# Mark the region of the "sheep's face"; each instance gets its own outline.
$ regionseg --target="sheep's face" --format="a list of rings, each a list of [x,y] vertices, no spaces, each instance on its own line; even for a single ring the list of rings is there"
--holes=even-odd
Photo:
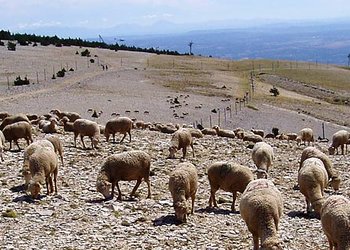
[[[330,147],[329,146],[328,151],[330,155],[334,155],[335,153],[335,148],[334,147]]]
[[[106,181],[100,181],[102,182],[97,182],[96,188],[97,192],[101,193],[105,198],[108,198],[110,195],[110,189],[112,185],[112,184]]]
[[[173,159],[175,158],[175,154],[177,150],[176,151],[176,147],[172,146],[170,147],[169,148],[169,154],[168,158]]]
[[[338,177],[333,177],[329,184],[330,184],[335,191],[339,190],[341,181],[342,180]]]
[[[182,202],[176,202],[174,205],[174,207],[176,219],[182,223],[184,223],[186,222],[187,210],[186,202],[184,201],[180,201]]]
[[[34,199],[39,197],[41,189],[41,185],[37,182],[33,183],[30,183],[28,187],[28,189],[31,194],[32,198],[34,198]]]

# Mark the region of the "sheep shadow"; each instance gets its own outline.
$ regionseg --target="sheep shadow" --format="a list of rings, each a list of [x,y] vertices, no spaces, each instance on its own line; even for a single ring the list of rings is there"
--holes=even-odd
[[[101,198],[89,199],[84,202],[92,204],[97,204],[105,202],[114,202],[112,201],[121,202],[135,202],[139,200],[139,199],[132,197],[122,199],[124,198],[121,199],[123,200],[118,200],[114,197],[115,198],[109,197],[105,198]]]
[[[21,196],[20,196],[13,199],[12,201],[15,202],[24,202],[34,204],[36,202],[33,198],[26,194]],[[35,200],[40,200],[42,198],[41,196],[37,199]]]
[[[166,216],[162,216],[153,220],[153,225],[156,226],[174,225],[180,225],[181,223],[176,219],[175,215],[164,215]]]
[[[110,199],[102,198],[99,198],[95,199],[89,199],[84,202],[88,203],[93,204],[98,204],[108,201],[112,200]]]
[[[233,211],[225,209],[214,207],[205,207],[207,208],[203,208],[196,210],[196,212],[201,213],[212,213],[222,215],[236,214],[240,214],[240,212],[238,211]]]
[[[296,218],[297,216],[297,218],[310,219],[320,219],[320,218],[315,212],[307,213],[306,213],[302,211],[290,211],[287,215],[292,218]]]
[[[15,194],[15,192],[18,193],[23,192],[27,189],[26,188],[24,184],[20,185],[18,185],[11,188],[10,187],[10,191],[14,192]]]

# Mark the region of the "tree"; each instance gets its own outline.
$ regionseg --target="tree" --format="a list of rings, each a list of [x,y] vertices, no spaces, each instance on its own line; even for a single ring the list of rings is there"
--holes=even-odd
[[[350,67],[350,53],[348,56],[348,67]]]
[[[7,46],[8,50],[13,51],[17,50],[16,49],[16,43],[12,42],[9,41]]]

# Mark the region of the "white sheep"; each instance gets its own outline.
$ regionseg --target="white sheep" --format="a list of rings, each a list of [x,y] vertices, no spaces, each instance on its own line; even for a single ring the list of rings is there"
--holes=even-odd
[[[114,195],[115,184],[117,186],[118,194],[117,200],[122,200],[122,195],[119,186],[118,181],[128,181],[137,180],[137,182],[130,195],[130,196],[134,196],[137,189],[141,183],[142,179],[147,183],[148,189],[148,194],[147,198],[151,198],[151,190],[149,177],[150,173],[151,159],[150,155],[145,152],[136,150],[112,155],[107,158],[102,165],[97,177],[96,187],[97,191],[101,193],[105,198],[109,198],[113,199]],[[112,188],[112,193],[110,193],[110,188]]]
[[[178,130],[172,135],[172,136],[169,149],[169,153],[170,153],[168,158],[175,158],[175,155],[176,151],[182,149],[183,153],[183,159],[185,159],[186,155],[187,147],[190,146],[191,146],[193,154],[193,157],[195,157],[195,155],[193,145],[193,139],[191,134],[188,129],[182,128]]]
[[[30,173],[32,177],[30,181],[28,186],[28,190],[33,198],[37,198],[41,191],[41,186],[45,181],[47,189],[47,196],[54,191],[53,189],[52,174],[55,188],[55,192],[57,195],[57,183],[58,165],[57,156],[53,149],[47,147],[43,147],[35,151],[29,158],[29,165]]]
[[[306,211],[309,213],[314,209],[317,215],[319,215],[322,205],[324,202],[324,190],[328,184],[328,175],[323,163],[320,159],[316,158],[307,158],[303,163],[298,173],[298,182],[300,189],[300,191],[305,197],[307,207]]]
[[[180,163],[178,167],[170,174],[169,181],[169,189],[173,199],[173,206],[175,211],[176,219],[181,222],[186,222],[186,218],[188,213],[189,213],[189,209],[187,205],[187,200],[191,197],[192,205],[190,211],[192,215],[194,211],[194,206],[195,198],[198,186],[198,176],[196,167],[190,163]]]
[[[32,141],[33,143],[32,134],[32,129],[31,124],[25,121],[21,121],[12,124],[6,125],[3,130],[3,134],[6,140],[10,142],[10,151],[12,148],[12,142],[13,140],[16,144],[19,150],[21,149],[18,143],[18,139],[22,138],[26,139],[28,146]]]
[[[327,155],[316,148],[314,147],[309,146],[303,150],[300,161],[299,171],[302,166],[304,161],[309,158],[317,158],[321,160],[327,172],[330,184],[331,184],[334,189],[334,190],[338,190],[340,185],[341,179],[339,175],[336,170],[335,170],[331,161]]]
[[[13,115],[5,118],[2,122],[0,126],[0,130],[3,130],[7,125],[22,121],[24,121],[30,124],[30,122],[26,115],[24,114],[16,114],[18,115]]]
[[[5,142],[5,138],[1,130],[0,131],[0,157],[1,161],[4,161],[3,154]]]
[[[331,250],[335,249],[344,250],[350,250],[350,200],[340,195],[333,195],[327,198],[321,209],[321,221],[323,230],[327,237],[329,244],[329,249]]]
[[[76,148],[76,139],[80,133],[81,140],[83,145],[84,150],[86,148],[84,142],[83,138],[84,136],[88,136],[91,140],[92,146],[92,148],[96,148],[98,143],[99,143],[100,131],[99,127],[97,123],[86,119],[76,119],[74,123],[74,144]]]
[[[56,126],[58,123],[56,119],[54,118],[50,118],[48,123],[45,123],[42,127],[42,132],[45,133],[56,133],[57,131],[57,126]]]
[[[254,163],[260,171],[257,172],[257,177],[260,178],[267,178],[267,175],[274,158],[274,154],[273,149],[270,145],[264,142],[259,142],[254,145],[254,146],[252,150],[252,158]]]
[[[254,250],[259,250],[259,238],[261,243],[261,249],[282,249],[281,242],[278,236],[278,226],[283,210],[283,202],[281,194],[271,181],[266,179],[258,179],[250,182],[242,195],[240,203],[240,213],[253,237]]]
[[[302,141],[304,142],[304,146],[305,145],[307,141],[309,146],[310,144],[310,142],[314,142],[314,137],[313,130],[310,128],[304,128],[300,130],[296,139],[298,145],[301,144],[301,140]]]
[[[113,118],[108,121],[105,126],[105,130],[104,132],[106,139],[107,143],[109,141],[109,137],[112,133],[113,138],[113,142],[115,142],[115,134],[119,132],[120,133],[124,135],[120,142],[121,143],[122,143],[128,132],[129,136],[129,140],[131,143],[131,130],[133,125],[133,121],[128,117],[116,117],[118,118]]]
[[[234,138],[235,138],[235,134],[234,131],[221,129],[219,126],[214,126],[213,129],[216,130],[217,135],[221,137]]]
[[[345,146],[345,153],[347,153],[347,143],[349,142],[350,138],[350,134],[348,131],[344,130],[340,130],[333,134],[332,139],[332,143],[329,147],[328,149],[330,155],[334,155],[336,149],[336,153],[338,154],[338,148],[341,147],[342,155],[344,155],[344,144]]]
[[[231,210],[235,212],[235,202],[237,194],[237,191],[243,193],[248,183],[254,179],[254,176],[251,170],[247,167],[231,162],[216,162],[209,166],[208,171],[208,177],[211,189],[210,192],[209,207],[212,207],[212,204],[214,204],[214,207],[217,207],[216,199],[215,198],[215,194],[218,189],[221,189],[227,192],[231,192],[233,195],[233,201],[231,206]]]

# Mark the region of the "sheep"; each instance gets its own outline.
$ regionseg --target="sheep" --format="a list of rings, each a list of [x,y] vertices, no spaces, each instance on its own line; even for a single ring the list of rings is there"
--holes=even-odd
[[[76,139],[80,133],[81,140],[83,145],[84,150],[86,148],[84,143],[83,136],[87,136],[91,139],[92,149],[97,147],[97,145],[99,142],[100,131],[97,123],[86,119],[76,119],[74,123],[74,144],[76,148]]]
[[[3,154],[5,142],[5,138],[1,130],[0,131],[0,157],[1,161],[4,161]]]
[[[147,198],[151,198],[151,190],[149,177],[150,173],[151,159],[150,155],[145,152],[136,150],[111,155],[106,159],[102,165],[97,177],[96,190],[102,194],[106,199],[108,198],[113,199],[114,195],[115,184],[117,186],[118,194],[117,200],[122,200],[122,195],[119,186],[118,181],[127,181],[138,180],[130,195],[131,197],[134,196],[137,189],[141,183],[142,179],[147,183],[148,189],[148,194]],[[112,193],[110,193],[110,186],[112,189]]]
[[[216,162],[209,166],[208,171],[208,177],[211,189],[210,192],[209,207],[212,207],[212,204],[214,204],[214,207],[217,207],[216,199],[215,198],[215,194],[218,189],[221,189],[227,192],[232,192],[233,196],[233,201],[231,206],[231,210],[235,212],[235,202],[237,194],[237,191],[243,193],[244,190],[249,182],[253,180],[254,178],[252,171],[248,168],[239,164],[231,162]]]
[[[55,192],[57,195],[57,184],[58,164],[57,157],[54,150],[45,147],[37,150],[29,157],[29,167],[32,178],[29,183],[28,190],[33,198],[37,198],[39,196],[41,189],[41,185],[45,181],[47,189],[47,196],[54,191],[53,189],[52,174],[54,179]]]
[[[47,140],[51,142],[54,147],[54,151],[59,154],[61,161],[63,167],[64,167],[63,154],[63,146],[61,141],[58,136],[52,135],[48,135],[44,138]]]
[[[254,250],[259,250],[259,238],[260,240],[262,249],[282,249],[281,242],[278,236],[278,225],[283,212],[283,202],[281,194],[271,181],[266,179],[258,179],[250,182],[247,186],[241,198],[240,205],[240,213],[247,226],[249,231],[251,232],[253,236]]]
[[[57,121],[55,118],[50,118],[49,121],[49,123],[43,125],[42,130],[43,133],[56,133],[57,131],[57,126],[56,126],[58,122]]]
[[[303,163],[306,159],[314,157],[320,159],[323,163],[328,175],[330,183],[335,190],[338,190],[340,185],[341,179],[339,175],[334,168],[332,163],[328,156],[324,153],[317,149],[317,148],[309,146],[303,150],[300,161],[299,169],[299,171],[302,166]]]
[[[313,131],[311,128],[304,128],[300,130],[296,139],[298,145],[300,145],[301,141],[305,142],[304,143],[304,145],[305,145],[307,141],[309,146],[310,144],[310,142],[314,142],[314,138]]]
[[[27,146],[24,151],[24,156],[22,172],[25,182],[25,186],[27,187],[30,181],[32,176],[31,176],[29,164],[29,157],[37,151],[38,149],[43,148],[47,148],[53,150],[54,150],[54,146],[50,141],[46,140],[39,140],[37,141],[36,141]]]
[[[60,120],[61,125],[63,122],[63,127],[65,132],[74,132],[74,122],[70,122],[68,117],[65,116],[61,119]]]
[[[0,126],[0,130],[2,130],[4,129],[6,125],[12,124],[20,121],[24,121],[30,124],[30,122],[26,115],[22,114],[16,114],[18,115],[13,115],[5,118],[2,122]]]
[[[252,158],[255,165],[257,166],[258,170],[263,170],[257,172],[257,178],[267,178],[267,174],[272,163],[273,162],[274,154],[272,147],[268,144],[264,142],[259,142],[254,145],[254,146],[252,150]]]
[[[190,211],[192,215],[194,212],[194,206],[195,198],[198,186],[198,176],[196,167],[190,163],[180,163],[178,167],[170,174],[169,181],[169,188],[171,195],[173,199],[173,205],[175,212],[176,219],[182,223],[186,222],[186,218],[189,211],[187,204],[187,200],[191,197],[192,205]]]
[[[147,127],[146,123],[144,121],[140,120],[134,122],[134,127],[138,129],[146,129]]]
[[[253,134],[260,135],[263,139],[264,135],[264,131],[262,130],[253,129],[252,127],[251,131]]]
[[[192,128],[187,128],[190,132],[193,138],[201,138],[203,137],[203,133],[198,129]]]
[[[110,134],[112,134],[113,138],[113,142],[115,142],[115,134],[118,132],[124,135],[120,142],[121,143],[122,143],[128,132],[129,136],[129,140],[131,143],[131,133],[132,125],[133,123],[131,119],[127,117],[120,117],[111,119],[106,123],[105,128],[104,135],[105,133],[106,140],[108,143]]]
[[[254,134],[252,133],[248,133],[244,132],[243,135],[243,141],[249,141],[254,143],[261,142],[262,142],[263,138],[259,135]]]
[[[220,129],[218,126],[214,126],[213,129],[215,129],[218,136],[223,137],[231,138],[235,138],[235,133],[233,131]]]
[[[328,149],[330,155],[334,155],[336,149],[336,153],[338,154],[338,150],[339,146],[341,147],[342,155],[344,155],[344,144],[345,146],[345,153],[347,153],[347,143],[349,142],[350,138],[350,134],[348,131],[344,130],[340,130],[333,134],[332,139],[332,143],[329,147]]]
[[[5,118],[10,116],[11,115],[7,112],[0,112],[0,120],[4,120]]]
[[[32,134],[32,129],[31,125],[28,122],[22,121],[7,125],[3,130],[3,134],[6,140],[10,142],[10,151],[12,148],[12,142],[13,140],[16,144],[19,150],[21,150],[21,149],[18,143],[18,139],[22,138],[26,139],[28,146],[32,141],[33,143]]]
[[[31,121],[36,120],[40,117],[36,114],[26,114],[27,118]]]
[[[286,134],[282,133],[278,135],[277,134],[276,139],[281,140],[289,140],[289,138]]]
[[[288,138],[288,142],[290,140],[295,141],[296,140],[298,135],[295,133],[287,133],[286,135]]]
[[[340,195],[333,195],[327,198],[321,209],[321,222],[323,230],[327,237],[329,244],[329,250],[338,249],[345,249],[349,250],[350,248],[350,200]]]
[[[65,111],[61,112],[60,110],[56,109],[52,110],[49,112],[52,113],[58,116],[59,119],[62,119],[65,115],[68,118],[70,122],[72,122],[76,121],[76,120],[81,118],[81,117],[78,113],[74,112],[67,112]]]
[[[309,213],[314,209],[315,213],[318,215],[320,214],[320,210],[324,201],[324,190],[328,183],[328,175],[323,163],[320,159],[312,157],[314,158],[309,158],[304,161],[298,173],[298,183],[300,188],[300,192],[305,196],[306,204],[307,205],[306,212]]]
[[[186,155],[187,147],[190,146],[191,146],[193,154],[193,157],[195,157],[195,154],[193,144],[193,139],[191,134],[188,129],[182,128],[178,130],[172,135],[172,136],[169,149],[169,154],[168,158],[173,159],[175,158],[175,155],[176,151],[182,149],[183,153],[183,157],[181,158],[185,159]]]
[[[207,135],[211,135],[216,136],[217,134],[216,130],[211,128],[205,128],[201,130],[202,134]]]

